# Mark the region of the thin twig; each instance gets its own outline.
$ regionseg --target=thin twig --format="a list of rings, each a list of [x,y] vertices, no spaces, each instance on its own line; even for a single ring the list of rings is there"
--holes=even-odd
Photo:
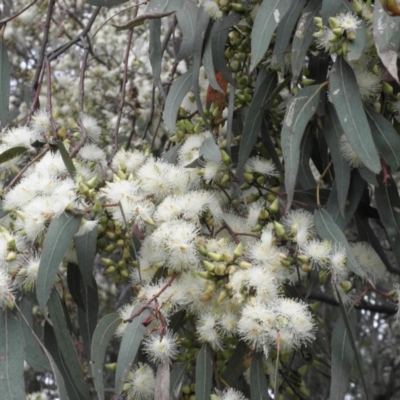
[[[37,0],[33,0],[33,1],[21,10],[17,12],[11,16],[0,20],[0,25],[2,25],[8,22],[17,17],[32,6],[37,2]]]

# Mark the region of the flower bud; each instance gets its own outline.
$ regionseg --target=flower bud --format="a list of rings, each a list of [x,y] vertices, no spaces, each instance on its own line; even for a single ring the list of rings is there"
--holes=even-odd
[[[274,200],[271,204],[270,204],[268,208],[270,213],[273,214],[275,214],[279,209],[279,200],[276,196]]]
[[[215,266],[214,264],[208,261],[204,260],[202,260],[203,265],[206,270],[210,272],[214,272]]]
[[[344,293],[348,293],[352,288],[352,285],[350,281],[344,281],[340,282],[340,284],[341,288],[346,292]]]
[[[244,270],[246,270],[252,267],[252,263],[251,265],[250,263],[245,261],[240,261],[242,262],[238,263],[239,267]]]
[[[234,259],[236,259],[242,256],[243,254],[243,244],[241,241],[236,247],[234,251]]]
[[[222,276],[226,274],[226,272],[227,268],[225,264],[219,264],[215,267],[214,274],[218,276]]]
[[[280,223],[276,221],[274,221],[274,227],[276,234],[280,237],[284,237],[286,233],[285,234],[285,229],[283,225]]]
[[[346,36],[346,38],[350,41],[354,41],[356,38],[356,34],[353,32],[348,32]]]
[[[219,295],[217,300],[217,304],[219,304],[225,300],[229,295],[228,291],[226,290],[222,290]]]
[[[298,374],[303,377],[307,373],[308,367],[308,365],[306,364],[304,365],[297,370]]]
[[[214,261],[219,262],[222,260],[222,255],[217,253],[209,252],[208,251],[207,256],[210,258]]]
[[[332,29],[332,33],[333,32],[335,36],[340,37],[342,37],[344,32],[342,28],[340,27],[338,28],[336,28]]]
[[[329,17],[329,23],[332,29],[340,27],[340,22],[337,18],[331,17]]]

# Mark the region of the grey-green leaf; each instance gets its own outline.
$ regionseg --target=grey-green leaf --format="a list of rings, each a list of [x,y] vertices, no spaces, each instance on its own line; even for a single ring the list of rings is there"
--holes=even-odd
[[[0,38],[0,121],[3,128],[7,125],[8,121],[8,112],[10,92],[10,67],[8,55],[6,46],[4,42],[3,35]]]
[[[348,51],[347,57],[349,61],[354,61],[359,60],[364,53],[364,51],[367,41],[367,30],[364,21],[360,21],[360,23],[356,31],[356,38],[352,41],[348,41],[348,47],[349,53]]]
[[[206,160],[212,161],[218,164],[221,160],[221,152],[219,147],[215,142],[215,141],[213,137],[209,137],[204,140],[199,150],[199,154],[200,158],[201,156]]]
[[[56,143],[59,150],[61,156],[69,174],[72,179],[74,179],[76,174],[76,169],[69,154],[64,145],[63,142],[60,141]]]
[[[266,377],[264,370],[263,361],[263,357],[262,353],[253,353],[250,369],[250,380],[251,400],[269,400],[270,398],[268,392],[268,385]]]
[[[91,349],[91,368],[94,380],[95,387],[100,400],[104,400],[103,366],[104,359],[109,342],[112,338],[118,326],[121,322],[121,319],[118,313],[112,313],[104,316],[98,324],[93,335]]]
[[[171,371],[170,378],[170,394],[171,400],[179,400],[179,399],[181,395],[181,390],[183,382],[183,379],[185,375],[187,364],[188,363],[184,362],[178,365]]]
[[[166,12],[158,13],[146,14],[142,14],[137,17],[134,18],[126,23],[126,24],[118,26],[117,25],[113,25],[116,29],[118,31],[131,29],[137,26],[141,25],[147,20],[158,20],[164,17],[171,15],[174,11],[168,11]]]
[[[28,150],[27,148],[22,146],[17,146],[19,147],[14,147],[6,150],[2,153],[0,155],[0,164],[8,161],[27,152]]]
[[[346,252],[346,264],[349,269],[357,275],[361,277],[365,277],[365,273],[358,264],[354,256],[350,246],[344,234],[340,228],[335,223],[332,218],[326,210],[321,208],[315,210],[314,215],[314,220],[317,232],[321,239],[325,239],[329,240],[333,244],[341,244],[345,248]]]
[[[372,133],[375,144],[379,152],[385,161],[389,164],[393,171],[397,170],[400,166],[400,138],[393,126],[385,117],[375,111],[371,108],[367,108],[366,110]]]
[[[196,400],[209,400],[211,395],[212,387],[212,380],[213,370],[212,359],[212,355],[210,347],[207,343],[204,343],[201,348],[199,352],[197,357],[195,374],[196,394]]]
[[[286,208],[289,209],[292,203],[295,185],[299,166],[300,154],[300,145],[306,127],[311,117],[316,113],[321,96],[321,92],[324,85],[314,85],[301,89],[291,101],[287,108],[283,123],[281,134],[283,156],[285,163],[285,184],[287,195],[287,203]]]
[[[161,13],[173,11],[177,11],[181,9],[183,5],[183,0],[150,0],[150,1],[145,11],[145,13],[150,13],[152,14],[157,13]]]
[[[129,323],[124,332],[118,355],[117,366],[115,378],[115,390],[117,394],[121,393],[123,385],[124,384],[128,373],[131,368],[146,329],[142,324],[142,321],[149,315],[149,311],[146,308],[140,315],[133,319],[133,321]],[[139,310],[143,306],[139,304],[133,309],[133,314]]]
[[[39,268],[37,280],[37,296],[39,305],[44,315],[47,315],[46,304],[53,286],[55,277],[65,252],[74,235],[78,231],[80,223],[81,217],[70,213],[63,213],[58,217],[53,219],[48,229],[44,242]]]
[[[342,56],[337,58],[332,68],[330,76],[330,94],[342,128],[353,149],[366,167],[375,173],[379,172],[381,168],[379,157],[372,136],[369,124],[366,117],[360,95],[359,89],[355,75],[352,69]]]
[[[153,73],[153,78],[154,86],[157,86],[158,81],[160,77],[161,71],[162,60],[161,37],[161,19],[153,19],[155,20],[150,20],[149,25],[149,36],[150,34],[149,43],[149,58]]]
[[[119,5],[124,3],[128,1],[129,0],[86,0],[86,4],[87,3],[94,6],[102,7],[110,7]]]
[[[1,397],[8,400],[25,400],[26,396],[24,386],[24,353],[23,338],[18,319],[10,310],[6,309],[0,313],[0,389]]]
[[[177,60],[181,60],[186,58],[192,54],[196,32],[195,27],[196,27],[197,15],[199,9],[193,1],[184,1],[182,8],[176,13],[177,21],[178,19],[179,26],[182,32],[183,39],[177,56]]]
[[[75,246],[76,250],[79,269],[85,281],[88,285],[92,285],[92,274],[96,252],[97,236],[97,229],[95,228],[83,235],[75,237]]]
[[[175,132],[176,128],[176,124],[177,114],[180,107],[185,96],[189,91],[192,85],[192,71],[187,71],[187,72],[174,81],[170,89],[165,103],[164,116],[164,121],[167,128],[170,132]]]
[[[271,95],[277,84],[277,78],[276,73],[272,71],[267,74],[266,69],[262,68],[259,73],[255,86],[255,92],[246,117],[239,149],[239,158],[238,171],[242,172],[245,164],[246,163],[259,135],[261,127],[263,115],[263,105],[265,102]]]
[[[257,11],[252,30],[251,41],[251,60],[250,71],[254,70],[263,57],[270,44],[273,35],[277,27],[291,7],[293,1],[285,0],[264,0]]]

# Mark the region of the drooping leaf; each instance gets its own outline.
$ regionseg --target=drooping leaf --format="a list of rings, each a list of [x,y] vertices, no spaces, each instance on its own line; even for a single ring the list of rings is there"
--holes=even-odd
[[[308,64],[308,68],[310,72],[309,78],[315,80],[315,84],[321,84],[327,81],[328,70],[330,66],[330,55],[321,52],[315,56],[310,56],[310,60]],[[322,118],[325,114],[326,96],[322,96],[320,104],[317,111],[317,115]]]
[[[176,124],[177,114],[180,107],[185,96],[189,91],[192,85],[192,71],[188,71],[179,77],[172,85],[170,89],[165,103],[164,116],[164,122],[167,128],[171,132],[175,132],[176,128]]]
[[[181,395],[181,390],[183,382],[183,379],[185,375],[187,364],[188,363],[184,362],[178,365],[171,371],[170,378],[170,396],[172,400],[179,400],[179,399]]]
[[[153,75],[153,82],[154,86],[157,86],[160,77],[161,71],[162,60],[161,37],[161,19],[154,19],[149,21],[149,58],[152,69]]]
[[[251,60],[250,71],[254,70],[263,57],[270,44],[271,39],[277,27],[291,7],[292,2],[287,0],[264,0],[257,11],[252,30],[251,41]]]
[[[86,0],[86,4],[87,3],[94,6],[103,7],[110,7],[119,5],[124,3],[128,1],[129,0]]]
[[[244,341],[239,341],[233,354],[229,360],[226,368],[222,376],[222,377],[230,386],[235,387],[239,379],[242,374],[246,369],[246,364],[245,366],[244,360],[248,347]]]
[[[349,244],[344,234],[340,228],[335,223],[332,218],[326,210],[321,208],[315,210],[314,215],[314,219],[315,225],[317,232],[321,239],[325,239],[329,240],[333,244],[341,244],[345,248],[346,252],[346,264],[349,269],[357,275],[361,277],[365,277],[365,272],[361,268],[356,260]]]
[[[151,13],[149,14],[160,13],[178,11],[182,8],[183,4],[183,0],[150,0],[150,1],[146,8],[145,13]]]
[[[170,400],[170,391],[166,389],[170,387],[170,366],[168,361],[158,365],[156,374],[154,398],[161,400]]]
[[[379,152],[385,161],[389,164],[393,171],[397,170],[400,166],[400,138],[393,126],[385,117],[375,111],[371,108],[367,108],[366,110],[372,133],[375,144]]]
[[[311,0],[305,8],[298,22],[293,40],[291,57],[292,73],[292,77],[293,81],[297,81],[303,68],[305,57],[310,46],[313,41],[313,34],[315,31],[315,26],[313,22],[313,18],[318,15],[318,12],[321,6],[321,0]]]
[[[368,169],[364,167],[359,167],[358,170],[363,179],[368,183],[376,187],[378,187],[379,186],[378,182],[376,178],[376,174],[372,172]]]
[[[180,47],[179,52],[176,58],[177,61],[184,59],[188,57],[193,53],[193,49],[196,32],[196,26],[197,16],[199,9],[193,1],[184,1],[182,7],[176,14],[179,26],[182,32],[183,39]],[[210,48],[210,55],[211,53],[211,46]]]
[[[276,149],[272,140],[269,134],[266,121],[263,117],[261,127],[260,133],[261,132],[260,138],[268,154],[269,155],[280,173],[283,174],[283,169],[282,164],[280,158],[277,153]]]
[[[338,57],[333,65],[330,76],[330,88],[331,98],[338,116],[342,128],[353,149],[364,164],[368,169],[377,174],[381,169],[379,157],[373,140],[371,132],[364,110],[360,95],[359,89],[355,75],[352,69],[343,57]]]
[[[171,164],[176,165],[178,157],[179,151],[182,145],[182,142],[174,146],[169,149],[166,153],[161,156],[161,158],[165,160]]]
[[[268,392],[268,385],[263,365],[263,357],[262,353],[253,353],[250,369],[250,380],[251,400],[269,400],[270,398]]]
[[[360,21],[360,23],[356,31],[356,38],[352,41],[348,41],[348,47],[349,53],[348,51],[347,57],[349,61],[354,61],[359,60],[364,53],[364,51],[367,41],[367,30],[364,21]]]
[[[345,161],[340,150],[340,139],[342,132],[341,126],[335,110],[332,104],[328,104],[328,111],[323,119],[323,130],[329,149],[334,169],[338,204],[340,213],[344,215],[346,203],[350,182],[350,172],[351,172],[349,164]]]
[[[292,5],[289,10],[282,19],[277,29],[274,50],[274,54],[276,55],[281,71],[285,71],[285,58],[286,54],[292,34],[300,15],[303,8],[307,0],[297,0]]]
[[[212,380],[213,370],[212,359],[212,355],[210,347],[207,343],[204,343],[201,348],[198,354],[196,362],[195,378],[196,390],[196,400],[209,400],[211,395],[212,387]]]
[[[341,4],[341,0],[322,0],[321,13],[324,23],[326,26],[328,22],[328,18],[333,16],[337,13],[338,9]]]
[[[118,326],[121,322],[121,319],[118,313],[112,313],[103,317],[97,325],[93,335],[91,349],[91,368],[95,387],[100,400],[104,400],[103,366],[104,359],[109,341],[111,340]]]
[[[118,26],[113,24],[117,31],[127,30],[143,24],[145,20],[158,20],[164,17],[171,15],[174,11],[166,11],[168,12],[156,13],[146,14],[142,14],[136,17],[129,21],[125,24],[121,25]]]
[[[68,289],[70,293],[73,300],[77,306],[83,309],[84,306],[81,289],[80,287],[82,278],[79,268],[75,263],[69,262],[67,266],[67,281]]]
[[[121,393],[123,385],[129,371],[130,370],[146,329],[142,324],[142,321],[149,315],[149,311],[145,310],[131,322],[129,323],[124,332],[118,355],[117,366],[115,378],[115,389],[116,393]],[[140,304],[133,309],[133,314],[141,308]]]
[[[53,219],[49,227],[45,238],[38,272],[37,283],[37,296],[39,305],[44,315],[47,315],[46,308],[47,301],[50,295],[51,289],[54,283],[54,279],[65,252],[74,235],[78,230],[80,224],[81,216],[76,215],[69,213],[63,213],[58,217]]]
[[[212,55],[212,43],[211,36],[210,34],[206,41],[202,62],[206,75],[211,87],[215,90],[218,91],[222,92],[222,90],[217,81],[214,70],[214,67]]]
[[[76,171],[76,169],[69,154],[64,145],[62,141],[58,141],[57,144],[58,149],[69,174],[72,179],[75,179]]]
[[[23,337],[19,322],[16,316],[7,308],[0,313],[0,388],[1,398],[13,400],[23,400],[26,398],[24,386],[24,354]]]
[[[202,156],[205,160],[209,160],[214,162],[218,164],[221,160],[221,152],[219,146],[215,143],[215,139],[213,137],[209,137],[204,140],[199,150],[199,156]]]
[[[267,74],[266,69],[262,68],[257,78],[255,86],[255,92],[246,117],[239,149],[239,158],[238,171],[242,172],[245,164],[246,163],[259,135],[263,116],[263,111],[262,107],[265,102],[271,95],[277,84],[276,72],[271,72]]]
[[[78,265],[81,273],[86,283],[90,285],[92,284],[92,274],[93,270],[96,251],[97,238],[98,234],[97,229],[95,228],[83,235],[75,237],[75,246],[77,255]]]
[[[25,147],[23,146],[17,146],[19,147],[14,147],[7,150],[0,154],[0,164],[8,161],[27,152],[29,150]],[[1,98],[1,94],[0,96]]]
[[[8,116],[9,101],[10,93],[10,67],[8,55],[6,46],[4,40],[3,35],[1,35],[0,40],[0,121],[3,128],[7,125],[9,117]]]
[[[287,210],[291,206],[297,175],[299,165],[300,155],[299,151],[302,138],[306,127],[310,119],[315,113],[318,107],[321,95],[321,91],[324,85],[312,85],[301,89],[291,101],[287,108],[283,123],[281,134],[283,156],[285,163],[285,184],[287,195]]]
[[[302,188],[306,190],[311,189],[316,187],[316,181],[311,169],[310,164],[310,160],[313,147],[313,140],[311,131],[308,126],[302,140],[300,146],[300,160],[299,165],[298,180]]]
[[[82,371],[75,348],[73,340],[69,332],[68,326],[66,321],[65,310],[62,305],[61,300],[56,290],[53,290],[50,295],[48,306],[51,321],[53,326],[53,330],[57,343],[58,348],[62,359],[68,372],[75,390],[80,394],[80,399],[89,399],[90,397],[88,388],[83,376]]]
[[[400,19],[396,17],[390,16],[385,12],[380,1],[378,1],[374,4],[373,15],[373,36],[377,52],[382,62],[394,79],[398,81],[397,54],[400,43],[400,37],[399,33],[400,29]]]
[[[4,201],[0,200],[0,218],[2,218],[8,214],[8,212],[6,212],[3,208],[3,202]]]

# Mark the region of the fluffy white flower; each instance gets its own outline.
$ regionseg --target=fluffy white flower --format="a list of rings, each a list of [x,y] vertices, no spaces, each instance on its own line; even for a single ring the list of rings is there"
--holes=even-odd
[[[35,136],[33,131],[27,127],[19,127],[15,128],[11,128],[2,133],[2,143],[6,145],[10,148],[12,147],[23,146],[29,148],[31,143],[35,140]]]
[[[222,18],[223,14],[222,11],[220,11],[218,4],[212,0],[206,0],[202,2],[202,6],[205,10],[210,16],[210,17],[214,19],[218,19]]]
[[[352,65],[356,78],[359,88],[362,101],[367,103],[371,103],[381,91],[382,74],[375,74],[368,70],[367,69],[364,63],[359,63],[355,65]]]
[[[23,266],[24,272],[25,270],[24,279],[22,285],[28,290],[32,289],[36,281],[38,273],[40,262],[40,256],[36,254],[33,254],[33,255],[25,259]]]
[[[347,161],[350,166],[356,168],[363,167],[364,165],[363,163],[356,153],[345,135],[342,135],[340,141],[340,150],[344,159]]]
[[[336,18],[339,22],[339,26],[344,30],[348,32],[355,32],[358,28],[362,22],[356,15],[350,12],[346,12],[348,13],[343,13],[339,14]]]
[[[331,244],[327,241],[322,241],[315,239],[313,239],[303,245],[301,249],[305,254],[308,257],[315,263],[323,264],[329,259],[331,252]]]
[[[245,166],[247,172],[255,172],[263,175],[270,176],[277,176],[278,174],[274,164],[270,161],[264,158],[258,157],[260,156],[250,157]]]
[[[327,52],[331,54],[335,53],[340,49],[342,45],[340,41],[336,42],[337,37],[330,28],[326,27],[323,28],[323,29],[319,31],[314,34],[314,37],[316,37],[317,47],[321,49],[323,49]]]
[[[178,348],[177,337],[171,331],[167,330],[165,334],[161,338],[159,333],[153,334],[148,338],[144,340],[144,350],[152,362],[159,364],[170,362],[178,353]]]
[[[86,161],[91,161],[96,162],[105,161],[106,157],[104,152],[101,148],[96,145],[92,143],[87,143],[80,149],[78,154],[80,158]]]
[[[82,236],[91,231],[94,229],[96,229],[98,225],[98,220],[87,220],[83,218],[81,221],[81,224],[78,231],[75,235],[75,237]]]
[[[211,160],[206,160],[203,165],[202,167],[203,177],[206,182],[212,182],[216,177],[219,172],[219,170],[222,165]]]
[[[303,209],[290,210],[285,217],[280,221],[292,236],[293,235],[298,245],[300,246],[304,245],[307,240],[315,234],[314,220],[313,215],[309,212]]]
[[[80,119],[81,123],[85,130],[87,136],[91,139],[97,141],[99,138],[101,133],[101,129],[98,124],[96,119],[86,114],[81,114]]]
[[[242,393],[237,390],[232,388],[227,388],[229,389],[226,389],[222,392],[217,392],[218,398],[221,400],[247,400],[247,399]]]
[[[129,387],[127,394],[127,400],[151,400],[154,398],[155,386],[155,377],[154,373],[152,369],[149,365],[140,363],[128,374],[128,378],[127,383]]]
[[[35,113],[32,118],[31,126],[34,131],[40,134],[43,134],[50,130],[51,126],[50,118],[48,113],[47,111],[43,109],[38,109]]]
[[[385,275],[386,269],[384,264],[378,255],[369,243],[365,242],[360,242],[352,244],[352,250],[354,255],[360,266],[365,272],[373,281],[378,281],[383,279]]]
[[[222,349],[222,342],[220,336],[218,332],[218,324],[216,316],[211,312],[207,312],[200,315],[197,321],[196,327],[199,337],[199,341],[202,342],[209,343],[214,350],[218,350]]]
[[[10,278],[6,271],[0,269],[0,309],[4,309],[7,306],[8,302],[13,301],[13,295],[14,287]]]
[[[329,260],[329,267],[331,271],[334,282],[339,282],[345,279],[349,275],[349,271],[346,265],[346,251],[344,247],[340,244],[336,244],[333,248]]]
[[[126,151],[122,147],[115,155],[112,162],[112,166],[114,170],[118,170],[119,167],[128,174],[132,173],[136,173],[139,167],[142,166],[146,159],[146,155],[142,152],[136,150],[130,151]]]

